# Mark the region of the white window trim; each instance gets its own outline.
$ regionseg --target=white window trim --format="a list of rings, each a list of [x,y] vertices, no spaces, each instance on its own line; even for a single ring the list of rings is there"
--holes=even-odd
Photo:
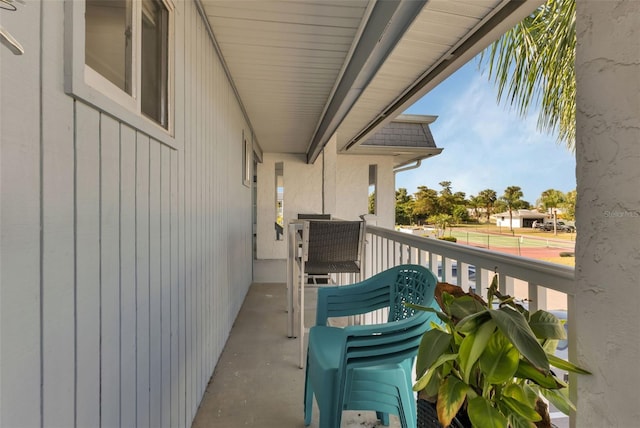
[[[182,150],[182,142],[175,139],[175,33],[175,6],[171,0],[161,0],[169,11],[168,34],[168,67],[167,74],[168,78],[167,87],[168,129],[148,118],[141,111],[141,104],[139,98],[135,96],[141,76],[141,53],[137,41],[134,45],[134,96],[129,95],[94,70],[85,64],[85,2],[76,0],[65,0],[65,92],[70,95],[87,103],[159,141],[175,149]],[[134,19],[138,19],[138,12],[134,11]]]

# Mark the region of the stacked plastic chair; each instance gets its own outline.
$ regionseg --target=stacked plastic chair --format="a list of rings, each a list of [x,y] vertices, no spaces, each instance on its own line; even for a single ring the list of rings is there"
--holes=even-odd
[[[304,409],[306,426],[311,422],[314,395],[318,404],[320,428],[339,428],[343,410],[373,410],[386,426],[389,422],[389,414],[398,414],[403,428],[416,427],[416,401],[411,388],[412,367],[422,336],[431,326],[431,321],[438,322],[436,314],[412,310],[403,303],[408,302],[438,308],[434,296],[437,280],[434,274],[425,267],[417,265],[402,265],[387,270],[359,283],[347,286],[322,288],[318,290],[316,325],[310,329],[306,369]],[[328,319],[372,312],[382,308],[389,308],[388,322],[381,324],[348,326],[344,328],[326,326]]]

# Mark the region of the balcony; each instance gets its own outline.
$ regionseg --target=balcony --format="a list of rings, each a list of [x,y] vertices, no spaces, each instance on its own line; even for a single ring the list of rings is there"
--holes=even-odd
[[[302,405],[304,382],[304,371],[298,368],[298,341],[286,338],[286,292],[284,284],[253,284],[236,321],[193,424],[194,428],[221,426],[235,427],[252,426],[271,428],[303,426]],[[366,230],[364,267],[367,277],[394,265],[405,263],[427,264],[435,272],[440,268],[442,280],[458,283],[468,288],[470,282],[468,265],[475,267],[475,285],[478,292],[486,289],[494,272],[500,273],[500,285],[501,291],[529,301],[529,308],[554,309],[567,309],[570,323],[572,316],[574,287],[573,283],[574,269],[569,267],[412,235],[369,225]],[[342,427],[377,427],[374,412],[345,412]],[[314,290],[307,290],[305,318],[308,326],[314,318]],[[569,418],[552,410],[553,423],[560,427],[570,426]],[[573,354],[576,331],[572,328],[569,332],[569,359]],[[311,426],[318,426],[318,411],[314,408],[314,419]],[[390,427],[399,427],[398,419],[392,418]],[[461,267],[455,270],[456,278],[451,277],[454,265]],[[571,382],[574,386],[577,379],[572,378]]]

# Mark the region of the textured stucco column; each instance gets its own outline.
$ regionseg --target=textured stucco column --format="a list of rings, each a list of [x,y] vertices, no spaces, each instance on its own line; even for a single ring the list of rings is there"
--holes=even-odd
[[[321,156],[317,161],[323,162],[323,171],[322,175],[323,179],[323,185],[322,189],[323,193],[323,204],[324,212],[336,216],[337,205],[336,183],[337,159],[337,149],[336,151],[337,137],[335,133],[330,139],[323,150]]]
[[[640,5],[638,1],[607,1],[577,0],[577,46],[576,63],[577,87],[577,139],[576,143],[578,204],[577,209],[576,281],[575,318],[578,362],[593,372],[593,376],[580,376],[578,388],[578,407],[575,427],[634,427],[640,424],[640,293]]]

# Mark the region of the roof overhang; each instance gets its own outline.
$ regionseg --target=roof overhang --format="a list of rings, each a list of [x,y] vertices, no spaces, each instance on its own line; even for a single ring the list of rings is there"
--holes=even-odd
[[[250,127],[254,142],[262,151],[306,154],[308,161],[313,162],[331,137],[336,133],[340,152],[352,152],[377,130],[403,111],[540,5],[543,0],[449,0],[445,1],[387,0],[312,0],[282,1],[248,0],[244,1],[196,0],[222,62],[222,66]]]
[[[437,147],[429,127],[438,117],[431,115],[400,115],[382,127],[366,141],[356,146],[345,154],[372,155],[378,155],[389,156],[393,158],[394,169],[399,169],[409,164],[413,164],[441,153],[443,149]]]

